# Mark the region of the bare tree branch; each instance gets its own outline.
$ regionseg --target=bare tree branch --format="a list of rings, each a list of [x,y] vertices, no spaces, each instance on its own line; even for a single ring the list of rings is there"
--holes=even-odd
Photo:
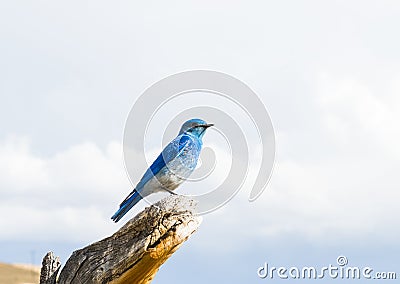
[[[195,205],[194,201],[185,197],[172,195],[147,208],[129,221],[119,230],[111,236],[74,252],[63,268],[58,279],[57,284],[72,283],[137,283],[142,284],[151,282],[160,267],[198,228],[202,219],[195,214]],[[46,273],[46,265],[42,265],[42,273]],[[41,280],[41,284],[51,284]]]

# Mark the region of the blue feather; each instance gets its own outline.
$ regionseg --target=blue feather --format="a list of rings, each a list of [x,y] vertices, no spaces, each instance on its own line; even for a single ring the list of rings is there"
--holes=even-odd
[[[139,192],[147,182],[152,178],[159,173],[162,168],[167,164],[174,159],[183,151],[185,147],[187,147],[189,143],[193,143],[192,138],[188,135],[182,134],[184,135],[180,135],[168,144],[157,158],[147,170],[139,182],[136,187]]]
[[[199,119],[193,119],[184,123],[177,137],[168,144],[157,158],[147,170],[135,188],[125,199],[121,204],[117,212],[111,217],[116,223],[136,204],[145,196],[159,191],[165,189],[169,191],[173,190],[177,187],[192,173],[196,166],[197,162],[202,146],[202,137],[206,129],[213,124],[208,124],[204,121]],[[148,183],[155,177],[161,183]]]
[[[120,204],[120,208],[119,209],[111,218],[114,222],[118,222],[130,209],[142,199],[142,196],[135,190],[133,190],[124,201]]]

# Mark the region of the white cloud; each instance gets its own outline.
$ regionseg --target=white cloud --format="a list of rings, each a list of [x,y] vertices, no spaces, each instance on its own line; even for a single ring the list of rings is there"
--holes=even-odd
[[[260,199],[253,203],[247,203],[248,195],[260,162],[251,156],[250,176],[241,192],[226,206],[206,217],[200,233],[203,237],[196,242],[198,246],[208,245],[208,238],[221,239],[228,248],[230,243],[224,239],[226,234],[236,235],[231,241],[236,243],[248,238],[260,239],[294,234],[316,242],[328,241],[333,242],[344,239],[355,240],[366,235],[376,238],[393,240],[399,237],[400,232],[393,228],[397,221],[393,218],[400,214],[396,202],[400,197],[395,169],[400,166],[397,145],[399,131],[395,122],[400,120],[395,110],[399,101],[395,95],[399,84],[394,78],[385,96],[377,96],[370,85],[347,79],[337,80],[322,75],[314,98],[320,108],[321,122],[324,132],[316,133],[309,145],[293,143],[299,131],[291,132],[277,132],[277,161],[271,183]],[[49,157],[40,157],[31,152],[29,140],[13,136],[0,143],[0,159],[1,215],[10,217],[0,220],[1,227],[10,228],[0,234],[1,239],[32,237],[49,239],[56,238],[91,241],[112,232],[115,228],[108,218],[131,188],[123,168],[121,144],[111,141],[104,150],[90,142],[78,144]],[[217,154],[217,171],[201,183],[202,188],[215,187],[226,175],[226,167],[229,163],[228,154],[212,145]],[[290,146],[290,151],[312,152],[315,147],[320,147],[323,140],[330,140],[329,149],[333,154],[316,160],[296,159],[287,154]],[[42,234],[49,224],[59,224],[58,228],[49,234]],[[179,192],[189,193],[191,184],[187,182]],[[157,155],[159,150],[151,149],[149,161]],[[30,225],[18,226],[28,219]],[[133,211],[132,215],[143,207],[145,203]],[[223,221],[225,230],[220,230]],[[391,235],[385,234],[390,229]]]
[[[197,241],[197,245],[203,246],[209,237],[222,238],[228,233],[236,236],[231,241],[236,243],[248,238],[259,239],[294,234],[315,241],[333,241],[345,238],[355,239],[372,231],[381,236],[387,230],[393,227],[393,219],[388,217],[400,214],[395,201],[400,198],[400,194],[392,186],[398,184],[395,174],[386,176],[384,186],[380,184],[382,176],[398,159],[389,160],[385,157],[386,164],[380,165],[374,156],[364,152],[365,158],[355,160],[353,156],[346,157],[341,155],[314,163],[282,157],[281,153],[285,152],[288,145],[285,140],[294,140],[291,133],[281,134],[277,132],[278,151],[276,165],[271,183],[260,199],[253,203],[247,203],[248,195],[259,164],[252,160],[249,178],[241,191],[228,205],[206,217],[201,229],[201,235],[210,235]],[[0,177],[1,195],[1,214],[8,217],[0,221],[1,227],[10,229],[1,233],[0,239],[20,238],[55,239],[64,239],[69,241],[84,240],[88,242],[112,233],[115,229],[109,217],[130,188],[122,163],[122,146],[116,142],[109,143],[105,150],[89,142],[76,145],[47,158],[41,158],[32,153],[28,139],[23,139],[13,136],[0,143],[0,157],[2,173]],[[203,187],[215,186],[225,177],[226,171],[218,170],[217,164],[217,171],[202,183]],[[228,164],[229,157],[214,145],[215,151],[221,154],[217,162],[223,165]],[[363,123],[358,116],[349,116],[348,124],[354,128]],[[335,104],[326,103],[325,107],[330,109],[325,115],[340,115],[335,110]],[[329,120],[324,120],[332,138],[339,136],[335,128],[330,128]],[[345,139],[351,148],[357,147],[357,141]],[[335,151],[342,146],[340,140],[334,140]],[[57,224],[57,229],[47,232],[49,224]],[[365,127],[365,133],[372,131],[375,126]],[[150,157],[156,156],[159,150],[152,150]],[[183,190],[188,193],[190,184],[186,183]],[[394,231],[390,238],[396,238],[400,232]],[[314,145],[318,145],[319,140],[316,136]],[[312,146],[302,151],[311,151]],[[225,224],[221,232],[221,221]],[[228,249],[230,241],[225,241]],[[237,226],[243,228],[237,232]],[[378,172],[376,166],[381,168]]]
[[[37,156],[31,151],[28,139],[13,136],[6,139],[0,146],[0,167],[1,171],[0,180],[0,214],[5,217],[0,220],[0,227],[8,229],[0,231],[0,239],[46,239],[76,241],[89,241],[104,236],[105,232],[111,233],[115,228],[109,218],[125,195],[130,191],[131,187],[126,177],[122,161],[122,146],[116,142],[111,142],[104,151],[91,142],[73,146],[53,156],[45,158]]]
[[[318,80],[318,94],[317,101],[323,112],[322,117],[327,130],[331,132],[331,138],[341,142],[343,145],[350,144],[356,140],[360,143],[352,145],[356,147],[375,142],[380,146],[383,151],[400,157],[400,151],[398,146],[400,142],[400,117],[399,83],[399,76],[395,76],[387,79],[385,83],[390,86],[374,88],[373,83],[362,82],[351,78],[335,78],[327,74],[321,74]]]
[[[4,142],[0,144],[0,182],[3,194],[7,190],[14,192],[26,191],[30,189],[32,185],[40,187],[46,186],[49,178],[47,174],[45,162],[38,157],[31,155],[29,147],[29,141],[25,138],[19,138],[15,136],[11,136]]]
[[[259,242],[265,239],[279,239],[285,236],[304,238],[314,243],[333,244],[353,243],[362,238],[364,243],[376,244],[380,242],[396,242],[400,236],[399,223],[395,216],[400,216],[400,209],[397,203],[400,198],[399,183],[396,170],[400,165],[399,146],[400,128],[397,124],[400,119],[398,99],[398,81],[394,78],[384,94],[377,94],[371,84],[361,83],[351,79],[335,80],[328,76],[321,76],[314,98],[319,108],[319,118],[323,131],[308,138],[308,145],[295,143],[301,130],[281,132],[277,129],[277,153],[276,164],[270,185],[258,200],[253,203],[247,203],[247,197],[252,183],[247,183],[245,188],[226,206],[212,216],[206,216],[202,226],[202,240],[214,239],[216,244],[224,243],[224,248],[229,249],[249,239]],[[288,152],[302,152],[304,157],[322,147],[326,154],[316,160],[312,154],[309,159],[300,159],[290,156]],[[208,242],[197,244],[201,246],[209,246]],[[227,235],[235,237],[227,239]],[[223,231],[220,223],[224,224]]]

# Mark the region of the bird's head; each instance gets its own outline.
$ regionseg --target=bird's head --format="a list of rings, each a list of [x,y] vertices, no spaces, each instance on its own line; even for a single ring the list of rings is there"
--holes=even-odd
[[[182,125],[182,126],[180,130],[179,135],[184,133],[193,135],[199,138],[202,138],[207,128],[213,126],[213,124],[207,124],[204,120],[198,119],[192,119],[187,121]]]

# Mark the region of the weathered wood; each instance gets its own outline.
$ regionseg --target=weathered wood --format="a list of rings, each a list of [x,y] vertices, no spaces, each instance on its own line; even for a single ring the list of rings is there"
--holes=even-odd
[[[68,283],[136,283],[141,284],[150,283],[161,265],[197,230],[202,218],[195,215],[195,201],[182,196],[172,195],[147,208],[132,219],[113,235],[74,252],[68,260],[62,270],[57,283],[61,284]]]
[[[40,274],[40,284],[55,284],[57,275],[61,266],[61,264],[60,260],[58,256],[54,256],[53,252],[48,252],[43,259],[42,264],[42,266]]]

